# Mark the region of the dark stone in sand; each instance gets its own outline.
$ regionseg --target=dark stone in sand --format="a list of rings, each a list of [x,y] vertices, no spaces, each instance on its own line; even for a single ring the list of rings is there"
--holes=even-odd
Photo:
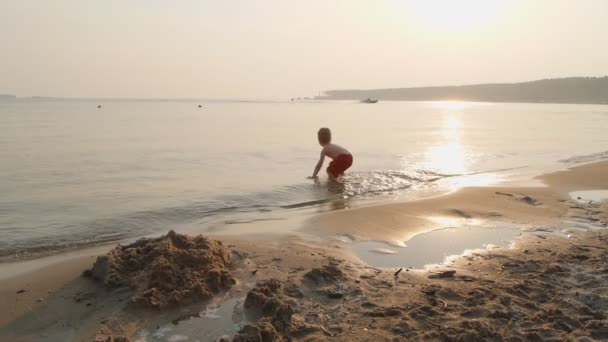
[[[530,205],[538,205],[541,203],[535,199],[530,197],[531,196],[525,196],[520,199],[520,200]]]
[[[329,290],[327,293],[327,296],[331,299],[340,299],[344,297],[344,293],[337,291],[333,290]]]

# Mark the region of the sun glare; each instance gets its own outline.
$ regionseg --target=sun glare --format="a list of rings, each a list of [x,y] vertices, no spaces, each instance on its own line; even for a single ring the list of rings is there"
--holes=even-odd
[[[506,0],[407,0],[408,9],[416,18],[422,22],[435,28],[452,29],[470,29],[488,24],[497,18],[504,10]]]
[[[476,105],[477,104],[473,102],[455,101],[432,101],[431,103],[431,107],[434,108],[442,109],[447,110],[462,110],[466,108],[472,107]]]

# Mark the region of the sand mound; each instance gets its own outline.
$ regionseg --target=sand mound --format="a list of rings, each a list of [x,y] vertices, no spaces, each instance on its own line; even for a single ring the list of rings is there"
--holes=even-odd
[[[230,288],[236,282],[229,271],[230,261],[230,252],[218,241],[207,239],[200,235],[195,237],[184,236],[171,231],[167,235],[152,239],[141,239],[129,245],[117,247],[104,256],[99,257],[91,270],[85,273],[101,281],[108,287],[117,287],[128,286],[135,289],[136,293],[131,299],[131,303],[141,306],[159,308],[181,304],[186,304],[208,299],[219,292]]]
[[[266,321],[262,321],[264,322],[259,322],[255,325],[249,324],[245,325],[234,338],[232,342],[281,342],[288,341],[288,339],[279,333],[272,324]]]
[[[343,271],[338,267],[336,263],[330,263],[318,268],[314,268],[310,271],[304,275],[307,279],[317,284],[329,283],[333,283],[345,280],[345,275]]]
[[[242,328],[234,337],[233,342],[276,342],[289,340],[286,335],[288,335],[294,327],[292,323],[292,317],[295,312],[294,308],[285,297],[281,281],[274,279],[268,279],[258,282],[256,285],[247,295],[244,306],[248,313],[261,318],[256,324],[249,324]]]

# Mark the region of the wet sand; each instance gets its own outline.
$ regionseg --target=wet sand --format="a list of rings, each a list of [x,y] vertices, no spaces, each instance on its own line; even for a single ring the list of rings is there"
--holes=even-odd
[[[608,189],[608,161],[579,166],[573,169],[536,177],[548,187],[474,187],[464,188],[449,194],[410,202],[379,205],[321,214],[310,221],[310,230],[323,236],[345,235],[358,240],[370,240],[385,241],[398,244],[420,233],[447,226],[459,226],[472,219],[508,221],[514,223],[532,225],[556,225],[567,212],[570,204],[565,202],[570,191],[590,189]]]
[[[363,341],[368,340],[557,340],[572,339],[584,340],[608,338],[608,321],[605,313],[608,308],[608,272],[605,265],[608,258],[608,232],[604,229],[608,223],[608,203],[581,203],[569,198],[568,193],[575,190],[608,189],[608,162],[600,162],[538,177],[548,187],[479,187],[462,189],[450,194],[416,201],[350,209],[318,215],[304,228],[304,232],[319,236],[323,239],[305,239],[299,236],[248,239],[231,237],[223,240],[235,260],[231,273],[237,282],[231,290],[216,296],[215,302],[231,298],[245,298],[260,280],[277,279],[280,288],[269,292],[266,300],[283,305],[261,314],[238,319],[239,328],[249,321],[252,325],[243,334],[275,330],[274,339]],[[128,336],[133,342],[147,333],[146,341],[179,339],[181,335],[154,335],[160,328],[174,320],[174,332],[202,311],[207,303],[200,303],[175,309],[133,311],[125,306],[131,293],[129,289],[109,290],[97,281],[78,276],[93,264],[93,259],[87,256],[68,260],[37,270],[0,280],[0,294],[5,308],[0,317],[0,339],[15,341],[90,341],[100,332],[105,336]],[[381,269],[367,265],[353,254],[350,242],[338,238],[346,236],[354,240],[372,240],[402,243],[417,234],[448,226],[461,226],[472,222],[489,220],[508,222],[528,227],[542,227],[543,234],[526,233],[513,247],[481,251],[457,258],[451,264],[426,270],[413,270]],[[569,232],[570,238],[551,233],[566,222],[577,222],[594,225],[595,229]],[[205,339],[204,325],[188,340]]]

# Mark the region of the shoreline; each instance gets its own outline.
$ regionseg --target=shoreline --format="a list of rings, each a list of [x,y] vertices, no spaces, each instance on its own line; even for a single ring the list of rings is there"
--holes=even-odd
[[[240,221],[239,219],[229,220],[223,225],[214,225],[208,230],[202,231],[187,229],[183,232],[190,234],[197,233],[222,237],[231,236],[237,233],[234,228],[240,224],[247,224],[255,229],[253,233],[271,234],[275,232],[280,234],[283,229],[281,221],[285,220],[290,226],[307,227],[312,217],[331,213],[335,211],[374,207],[419,201],[449,195],[463,189],[477,187],[483,188],[490,187],[518,188],[523,187],[535,188],[545,186],[535,176],[518,177],[514,179],[501,179],[494,183],[478,185],[455,185],[445,184],[438,189],[434,188],[419,189],[415,192],[402,194],[396,191],[398,199],[392,198],[373,199],[352,197],[345,200],[333,199],[322,200],[320,204],[316,205],[290,208],[292,205],[278,207],[275,209],[305,211],[304,215],[288,215],[284,216],[279,212],[272,217]],[[87,254],[97,249],[110,249],[118,244],[126,244],[141,238],[154,237],[165,232],[159,231],[141,236],[126,237],[118,240],[96,242],[89,244],[76,245],[69,247],[52,248],[44,251],[28,252],[21,255],[6,255],[0,256],[0,270],[7,265],[33,262],[39,260],[46,264],[46,260],[74,254]],[[584,166],[590,164],[602,163],[605,159],[577,163],[573,166],[564,164],[561,168],[546,171],[539,175],[551,174],[556,172],[565,171],[573,167]],[[268,226],[273,226],[272,230],[264,229],[260,231],[255,230],[259,225],[251,223],[259,221]],[[456,177],[468,177],[495,171],[485,171],[472,174],[464,174]],[[289,228],[289,232],[301,231],[302,228]],[[446,179],[438,180],[449,183],[452,179]],[[499,172],[504,170],[495,170]]]
[[[608,189],[608,161],[602,161],[577,166],[564,170],[535,177],[545,183],[547,187],[475,187],[463,188],[444,195],[407,202],[365,206],[319,214],[306,224],[302,231],[321,237],[318,242],[306,240],[296,234],[279,236],[269,241],[260,240],[247,242],[233,236],[221,239],[232,248],[246,251],[272,263],[275,253],[281,254],[282,261],[277,263],[276,269],[263,269],[255,279],[240,270],[241,286],[237,292],[242,293],[252,286],[262,276],[285,276],[291,268],[309,268],[322,265],[329,258],[340,258],[357,268],[366,267],[353,254],[348,244],[322,239],[343,235],[353,236],[355,240],[368,240],[401,242],[419,234],[450,225],[461,225],[468,220],[483,220],[496,219],[523,225],[557,226],[568,217],[586,218],[588,222],[605,227],[608,223],[605,205],[590,211],[576,205],[566,197],[568,193],[575,190]],[[73,251],[69,257],[62,256],[53,262],[26,270],[22,268],[16,276],[0,278],[0,294],[5,308],[0,319],[0,336],[6,333],[5,327],[26,325],[27,317],[34,312],[47,310],[51,307],[71,307],[77,305],[70,299],[59,300],[56,296],[64,292],[75,293],[90,285],[80,277],[81,272],[92,265],[94,255],[110,248],[106,245],[85,255],[80,251]],[[530,244],[530,237],[516,243],[516,248],[498,250],[511,255],[523,255],[522,248]],[[468,258],[461,255],[450,268],[459,267],[459,272],[470,272],[462,262]],[[538,243],[568,244],[557,237],[552,236]],[[306,260],[301,257],[307,250],[316,251]],[[425,271],[412,271],[408,275],[419,275]],[[586,236],[593,233],[581,233],[582,239],[588,242]],[[447,220],[435,220],[431,218],[446,218]],[[493,250],[485,254],[498,253]],[[586,210],[584,214],[577,213]],[[607,234],[603,231],[597,234]],[[35,264],[37,260],[30,260]]]

